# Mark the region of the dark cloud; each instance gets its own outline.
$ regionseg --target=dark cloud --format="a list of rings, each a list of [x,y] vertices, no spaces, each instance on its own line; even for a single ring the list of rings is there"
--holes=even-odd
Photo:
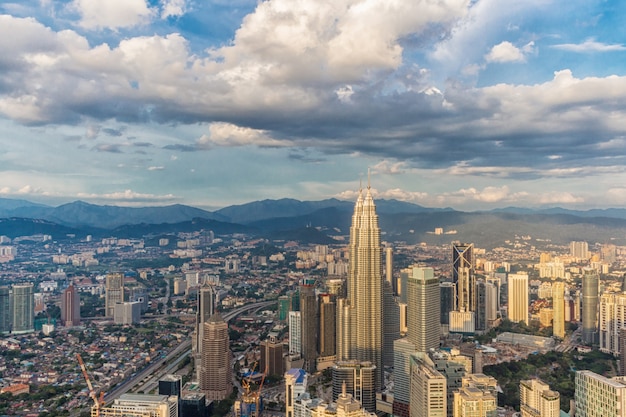
[[[164,149],[183,152],[193,152],[201,149],[194,145],[173,144],[175,145],[167,145],[162,148]]]
[[[120,154],[123,153],[120,148],[122,146],[118,144],[99,144],[101,145],[94,146],[92,149],[98,152],[104,152]]]

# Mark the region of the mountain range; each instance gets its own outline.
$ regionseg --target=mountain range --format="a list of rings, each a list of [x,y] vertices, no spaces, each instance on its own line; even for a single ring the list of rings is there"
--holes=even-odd
[[[231,206],[212,212],[184,205],[135,208],[91,204],[79,201],[53,207],[22,200],[0,198],[0,234],[12,237],[44,233],[59,239],[71,233],[77,236],[89,234],[95,236],[144,237],[185,231],[212,230],[217,234],[247,233],[275,240],[298,240],[311,243],[333,243],[335,238],[346,239],[355,202],[330,199],[319,201],[301,201],[293,199],[266,200]],[[383,240],[413,243],[446,244],[453,240],[472,242],[486,248],[503,245],[505,241],[530,236],[540,242],[563,244],[573,240],[585,240],[591,242],[623,244],[626,240],[626,209],[612,209],[580,211],[557,208],[536,210],[512,207],[480,212],[462,212],[447,208],[430,208],[395,200],[376,200]],[[443,228],[443,234],[434,234],[435,228]]]

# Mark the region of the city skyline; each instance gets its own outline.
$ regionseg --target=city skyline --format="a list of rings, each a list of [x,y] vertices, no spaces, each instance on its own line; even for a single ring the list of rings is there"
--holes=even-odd
[[[394,3],[383,8],[378,0],[332,2],[269,0],[191,2],[187,0],[112,0],[107,2],[30,0],[0,3],[1,67],[0,88],[0,137],[3,143],[0,197],[17,198],[53,205],[82,200],[97,204],[140,206],[182,203],[210,210],[267,198],[318,200],[334,197],[352,201],[368,166],[376,177],[375,199],[393,198],[427,206],[474,210],[508,206],[588,208],[620,207],[626,204],[626,126],[622,122],[626,105],[625,47],[617,29],[625,15],[617,1],[574,3],[558,0],[512,4],[492,0]]]

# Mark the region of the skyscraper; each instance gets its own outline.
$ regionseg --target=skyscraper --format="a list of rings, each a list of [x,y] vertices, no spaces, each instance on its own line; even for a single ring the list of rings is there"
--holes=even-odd
[[[202,365],[200,371],[200,388],[202,392],[206,394],[206,399],[220,401],[226,399],[232,392],[232,371],[231,362],[232,354],[229,347],[229,341],[228,326],[219,313],[215,313],[205,324],[202,352]]]
[[[528,325],[529,305],[529,301],[528,274],[512,274],[508,276],[508,319],[514,322],[519,322],[523,321]]]
[[[259,371],[264,373],[268,376],[281,376],[285,373],[284,365],[285,361],[283,355],[283,345],[282,341],[277,339],[275,335],[271,334],[267,339],[260,342],[259,347],[260,352]]]
[[[383,304],[384,310],[383,343],[383,365],[391,367],[394,366],[394,342],[400,338],[400,307],[394,294],[391,284],[386,280],[383,285]]]
[[[196,319],[196,324],[197,350],[200,355],[202,351],[202,344],[204,332],[204,323],[206,323],[215,312],[215,292],[212,286],[204,285],[198,291]]]
[[[350,232],[349,257],[349,273],[347,283],[347,302],[339,315],[343,314],[338,323],[338,330],[342,339],[338,345],[343,347],[349,359],[371,362],[376,370],[376,386],[379,390],[383,382],[383,363],[382,359],[383,339],[383,299],[382,248],[380,242],[380,231],[376,210],[369,184],[365,194],[360,190],[355,206]]]
[[[13,308],[12,329],[13,333],[25,333],[34,332],[34,300],[33,285],[31,282],[26,284],[15,284],[12,286],[13,298]]]
[[[377,370],[371,362],[347,361],[339,361],[332,368],[332,387],[333,399],[335,402],[345,388],[355,399],[361,402],[363,408],[371,412],[376,412],[376,391],[375,382]]]
[[[620,353],[621,346],[619,342],[620,334],[620,330],[626,327],[626,293],[603,293],[600,298],[598,323],[599,345],[601,351],[615,355]]]
[[[462,312],[475,311],[475,276],[473,250],[474,246],[473,243],[455,243],[452,245],[453,259],[453,266],[452,281],[456,286],[457,291],[456,304],[456,310]]]
[[[11,292],[9,287],[5,286],[0,286],[0,334],[5,334],[11,331],[12,321],[12,305]]]
[[[318,336],[318,327],[319,319],[317,309],[317,300],[315,290],[315,279],[303,279],[300,285],[300,302],[301,324],[302,328],[301,337],[301,351],[304,362],[303,369],[310,373],[315,372],[316,368]]]
[[[597,331],[598,315],[598,305],[599,277],[597,272],[595,269],[587,268],[583,271],[582,284],[582,340],[584,343],[591,344],[595,343]]]
[[[322,357],[334,356],[336,351],[336,306],[334,296],[330,294],[320,294],[319,297],[319,355]]]
[[[113,317],[115,309],[115,304],[124,302],[124,278],[123,274],[119,273],[111,273],[106,275],[105,290],[105,311],[107,317]]]
[[[584,241],[571,241],[570,244],[570,255],[575,258],[580,259],[589,259],[588,243]]]
[[[441,329],[439,324],[440,298],[439,280],[434,276],[434,270],[429,267],[424,267],[412,266],[408,272],[408,310],[407,308],[408,337],[409,341],[413,344],[418,352],[428,352],[431,348],[435,348],[439,347]]]
[[[553,322],[553,335],[562,339],[565,337],[565,308],[564,295],[565,289],[563,282],[555,282],[553,285],[553,309],[554,313]]]
[[[447,413],[447,392],[446,388],[447,382],[446,377],[436,370],[430,358],[425,354],[417,354],[411,356],[410,360],[411,364],[411,369],[410,376],[411,380],[410,399],[410,417],[446,417]]]
[[[70,285],[63,293],[61,303],[61,319],[64,326],[68,327],[80,325],[80,297],[74,286]]]
[[[301,318],[301,312],[297,311],[290,311],[288,315],[289,319],[288,321],[289,325],[289,354],[296,354],[300,355],[302,353],[301,344],[302,339]]]

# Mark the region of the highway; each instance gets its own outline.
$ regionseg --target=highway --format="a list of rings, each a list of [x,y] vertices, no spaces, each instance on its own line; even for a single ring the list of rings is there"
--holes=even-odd
[[[159,359],[145,368],[137,372],[135,376],[123,382],[114,388],[105,395],[105,403],[109,404],[123,394],[129,391],[139,384],[148,376],[153,374],[160,375],[164,374],[160,369],[165,367],[166,372],[177,369],[176,367],[185,357],[191,353],[191,339],[184,341],[169,353],[165,358]],[[240,315],[245,312],[258,311],[278,302],[274,301],[263,301],[242,306],[222,314],[223,319],[227,322]],[[158,385],[158,379],[154,382],[151,378],[143,387],[144,391],[151,386]],[[151,381],[152,385],[148,385]]]

